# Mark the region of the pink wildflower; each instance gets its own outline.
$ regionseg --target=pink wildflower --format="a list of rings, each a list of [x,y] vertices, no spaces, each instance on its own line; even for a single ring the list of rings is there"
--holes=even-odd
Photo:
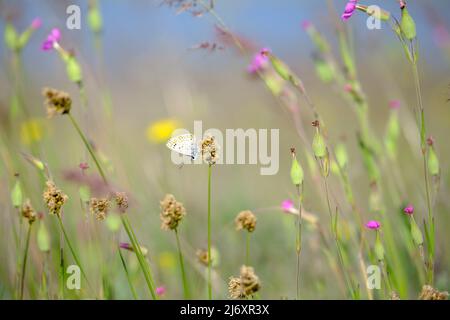
[[[414,207],[413,205],[409,205],[405,207],[403,211],[404,211],[404,213],[408,215],[412,215],[414,212]]]
[[[160,286],[156,288],[156,294],[159,296],[163,296],[166,292],[166,288],[164,286]]]
[[[347,20],[352,16],[356,9],[357,4],[357,0],[349,0],[347,4],[346,5],[344,12],[341,17],[343,21],[344,20]]]
[[[367,222],[365,226],[369,229],[376,230],[377,230],[381,227],[381,223],[375,220],[371,220]]]
[[[290,213],[294,210],[295,210],[293,201],[289,199],[282,201],[282,208],[285,213]]]
[[[61,33],[59,29],[57,28],[55,28],[51,30],[46,39],[43,43],[41,48],[43,49],[41,50],[47,51],[52,50],[57,42],[59,41],[61,37]]]
[[[268,59],[268,57],[262,53],[263,51],[268,49],[263,49],[261,52],[255,55],[252,61],[248,67],[247,70],[250,74],[253,74],[263,69],[267,63]]]

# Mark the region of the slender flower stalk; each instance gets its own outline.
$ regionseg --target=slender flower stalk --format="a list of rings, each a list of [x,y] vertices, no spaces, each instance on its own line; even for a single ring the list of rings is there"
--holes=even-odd
[[[212,280],[211,259],[211,183],[212,165],[208,165],[208,187],[207,196],[208,200],[207,209],[208,213],[207,214],[207,241],[208,261],[208,297],[210,301],[212,298]]]
[[[179,259],[183,285],[184,295],[185,299],[190,299],[190,292],[188,283],[184,264],[184,260],[182,252],[179,238],[178,231],[176,228],[175,231],[177,246]]]
[[[246,237],[245,243],[246,241],[245,250],[245,257],[246,265],[249,265],[250,255],[250,234],[255,231],[257,220],[255,214],[249,210],[245,210],[240,212],[235,219],[236,230],[243,230],[247,231],[245,239]]]
[[[175,233],[178,253],[182,278],[184,295],[185,299],[189,299],[190,297],[189,288],[188,284],[184,265],[184,261],[179,238],[178,229],[179,224],[187,213],[182,203],[177,201],[173,195],[167,194],[164,198],[160,203],[161,213],[160,212],[161,224],[161,229],[166,230],[173,230]]]
[[[124,258],[120,249],[119,247],[118,251],[121,262],[131,291],[134,299],[137,300],[138,298],[137,294],[135,289],[130,275]]]
[[[82,140],[86,148],[94,161],[99,172],[104,182],[107,184],[107,179],[105,174],[96,155],[91,145],[83,133],[74,117],[69,113],[68,115],[71,122]]]
[[[215,142],[215,138],[211,136],[207,136],[202,140],[201,145],[201,154],[203,159],[208,165],[207,207],[207,239],[208,261],[208,299],[211,300],[212,298],[212,271],[211,238],[211,186],[212,166],[215,165],[218,159],[218,154],[219,148]]]
[[[151,295],[154,300],[157,300],[157,296],[155,292],[155,288],[153,278],[148,264],[143,254],[140,246],[137,241],[136,237],[126,214],[121,214],[122,223],[127,234],[132,244],[133,250],[135,253],[141,268],[144,274],[144,277],[148,287]]]
[[[297,225],[296,248],[297,257],[296,280],[296,299],[298,300],[300,297],[300,257],[302,246],[302,209],[303,187],[304,173],[303,169],[297,159],[296,155],[295,148],[291,148],[292,162],[291,171],[290,173],[292,182],[296,188],[299,205],[299,213],[297,217]]]
[[[22,267],[21,279],[20,284],[20,300],[22,300],[23,299],[24,291],[25,276],[27,260],[29,247],[30,241],[31,232],[32,228],[32,224],[31,222],[28,226],[28,228],[26,242],[23,260]]]

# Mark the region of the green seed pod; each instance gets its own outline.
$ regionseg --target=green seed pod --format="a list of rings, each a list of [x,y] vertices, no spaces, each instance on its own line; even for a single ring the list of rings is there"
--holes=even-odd
[[[5,44],[8,48],[12,50],[17,50],[18,36],[17,32],[14,27],[11,23],[7,23],[5,26],[4,33],[4,38]]]
[[[335,79],[335,75],[332,66],[322,59],[315,59],[315,67],[316,73],[319,78],[323,83],[327,84],[331,82]]]
[[[381,241],[380,234],[379,236],[379,231],[376,231],[376,237],[374,249],[376,257],[377,257],[378,261],[383,261],[384,259],[384,253],[385,255],[384,247]]]
[[[50,238],[49,233],[43,221],[39,222],[39,227],[37,233],[37,242],[39,250],[43,252],[49,252],[50,250]]]
[[[271,54],[270,53],[269,58],[274,69],[278,74],[281,77],[285,80],[290,81],[291,76],[291,72],[288,66],[282,61],[273,55]]]
[[[438,176],[440,171],[439,160],[433,147],[430,147],[429,151],[428,152],[428,167],[429,173],[433,176]]]
[[[20,182],[21,181],[17,180],[11,192],[11,200],[14,207],[17,208],[21,207],[23,200],[23,194]]]
[[[327,149],[324,137],[322,135],[319,130],[316,130],[316,132],[314,136],[312,146],[314,154],[317,158],[324,158],[327,154]]]
[[[292,161],[291,172],[290,170],[291,179],[292,183],[297,186],[302,184],[303,183],[304,175],[303,169],[297,160],[295,156],[294,156]]]
[[[99,9],[97,4],[93,5],[89,8],[87,19],[88,23],[88,24],[93,33],[99,33],[102,31],[103,25],[102,17]]]
[[[411,227],[410,232],[411,230],[411,235],[415,244],[418,246],[422,246],[423,244],[423,236],[421,231],[419,227],[413,218],[410,219],[411,224],[410,227]]]
[[[337,162],[341,168],[345,169],[347,167],[348,161],[348,154],[345,145],[342,143],[340,143],[336,145],[335,150],[335,154]]]
[[[406,39],[411,41],[415,39],[417,34],[416,33],[416,27],[415,23],[413,19],[409,13],[406,7],[405,6],[402,10],[402,15],[400,25],[402,32]]]
[[[267,87],[271,92],[276,97],[280,95],[282,91],[283,87],[284,80],[279,77],[275,74],[269,74],[271,75],[263,76],[263,79]]]
[[[81,83],[82,81],[82,72],[81,67],[76,59],[72,56],[68,56],[66,60],[65,58],[66,68],[67,74],[70,80],[75,83]]]

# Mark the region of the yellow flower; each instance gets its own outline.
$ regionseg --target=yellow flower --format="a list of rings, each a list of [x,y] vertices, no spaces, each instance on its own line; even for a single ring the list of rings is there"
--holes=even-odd
[[[175,255],[171,252],[167,251],[163,251],[165,252],[160,253],[159,258],[159,265],[161,269],[174,269],[176,266],[176,259]]]
[[[29,145],[35,142],[39,142],[43,138],[44,132],[44,128],[41,119],[35,118],[22,122],[21,126],[20,135],[22,143],[26,145]]]
[[[163,143],[167,141],[171,136],[173,131],[179,127],[179,122],[176,120],[168,118],[169,119],[162,119],[152,123],[148,127],[146,133],[149,141],[155,143]]]

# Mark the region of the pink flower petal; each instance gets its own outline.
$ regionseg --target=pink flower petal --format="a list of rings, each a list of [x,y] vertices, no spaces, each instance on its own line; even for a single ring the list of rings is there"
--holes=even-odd
[[[376,230],[380,228],[381,227],[381,223],[375,220],[371,220],[367,222],[365,226],[369,229]]]

